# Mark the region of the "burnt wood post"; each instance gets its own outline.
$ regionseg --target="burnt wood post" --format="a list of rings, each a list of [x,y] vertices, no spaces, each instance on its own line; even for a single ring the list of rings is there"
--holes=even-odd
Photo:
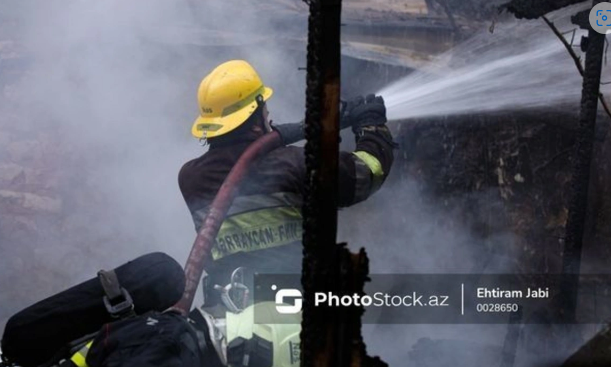
[[[573,172],[571,184],[571,194],[569,198],[569,207],[563,255],[562,272],[571,276],[567,277],[564,286],[566,296],[563,300],[565,313],[564,317],[567,322],[575,322],[575,316],[578,293],[579,276],[585,224],[588,205],[588,192],[593,152],[600,85],[605,36],[595,31],[587,24],[586,26],[589,30],[585,63],[579,124],[573,159]],[[599,3],[599,0],[593,0],[593,6]]]
[[[339,142],[340,66],[340,34],[341,0],[312,0],[308,2],[310,8],[307,57],[307,78],[305,132],[306,139],[305,154],[307,172],[303,211],[304,220],[302,285],[304,290],[303,315],[301,338],[301,367],[332,367],[385,366],[380,360],[367,357],[360,332],[362,308],[332,308],[314,307],[314,294],[318,291],[340,294],[362,293],[368,270],[367,258],[363,250],[357,255],[351,254],[343,244],[336,244]]]

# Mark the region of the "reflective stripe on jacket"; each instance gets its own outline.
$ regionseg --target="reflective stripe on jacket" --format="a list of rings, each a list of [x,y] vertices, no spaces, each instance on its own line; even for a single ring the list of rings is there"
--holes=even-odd
[[[254,195],[237,197],[232,206],[218,233],[216,243],[212,250],[213,259],[217,260],[223,257],[240,252],[246,252],[265,249],[288,244],[301,240],[302,234],[301,198],[295,193],[273,193],[266,195]],[[207,213],[207,208],[194,212],[194,217],[198,219],[200,224]]]

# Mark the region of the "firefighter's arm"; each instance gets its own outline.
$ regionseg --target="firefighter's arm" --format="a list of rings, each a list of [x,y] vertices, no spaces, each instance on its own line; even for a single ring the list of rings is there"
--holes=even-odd
[[[355,135],[356,143],[356,149],[353,153],[342,152],[340,156],[340,185],[339,206],[348,206],[364,200],[377,191],[385,180],[389,173],[394,159],[393,152],[395,145],[390,132],[386,125],[386,111],[383,98],[370,95],[365,98],[357,98],[349,102],[346,114],[343,118],[349,122]]]

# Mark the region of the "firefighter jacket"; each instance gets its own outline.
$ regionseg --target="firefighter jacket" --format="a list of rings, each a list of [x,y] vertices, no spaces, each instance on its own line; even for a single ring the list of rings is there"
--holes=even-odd
[[[254,267],[257,271],[275,273],[297,273],[301,271],[302,205],[306,175],[304,148],[292,146],[282,146],[270,152],[253,164],[236,197],[221,227],[212,251],[213,265],[206,271],[213,276],[217,273],[228,279],[228,272],[239,266]],[[355,152],[339,152],[339,183],[338,202],[340,207],[346,207],[364,200],[378,189],[389,173],[393,160],[393,140],[376,133],[369,132],[358,139]],[[184,164],[179,174],[179,186],[198,231],[217,192],[231,169],[252,140],[242,140],[215,144],[212,140],[210,148],[205,154]]]

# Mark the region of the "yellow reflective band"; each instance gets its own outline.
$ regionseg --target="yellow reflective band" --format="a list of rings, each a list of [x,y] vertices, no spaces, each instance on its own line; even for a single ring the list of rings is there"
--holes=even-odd
[[[302,239],[302,218],[300,210],[294,207],[284,206],[251,211],[231,216],[224,221],[217,236],[215,245],[212,250],[213,259],[217,260],[228,255],[240,252],[249,252],[289,244]]]
[[[86,356],[83,355],[79,352],[77,352],[71,357],[71,361],[78,367],[88,367],[86,363]]]
[[[93,340],[89,342],[73,355],[70,359],[77,367],[88,367],[88,366],[86,362],[86,357],[89,350],[93,342]]]
[[[352,153],[357,156],[361,160],[368,166],[374,176],[378,177],[384,175],[383,169],[379,160],[374,156],[364,151],[357,151]]]
[[[258,89],[253,92],[243,99],[223,109],[221,116],[226,116],[235,112],[250,104],[255,101],[256,97],[259,95],[263,95],[265,91],[264,85],[261,85]]]

